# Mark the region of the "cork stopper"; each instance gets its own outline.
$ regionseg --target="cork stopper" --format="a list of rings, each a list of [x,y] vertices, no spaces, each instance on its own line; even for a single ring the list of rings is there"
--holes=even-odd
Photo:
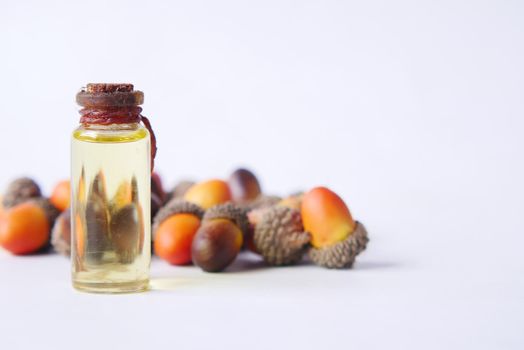
[[[134,88],[133,84],[123,83],[88,83],[85,90],[88,93],[104,93],[125,92],[133,92]]]
[[[144,100],[144,95],[142,91],[134,90],[133,84],[125,83],[88,83],[85,88],[82,88],[80,92],[77,93],[76,100],[79,105],[85,107],[131,107],[143,104]]]

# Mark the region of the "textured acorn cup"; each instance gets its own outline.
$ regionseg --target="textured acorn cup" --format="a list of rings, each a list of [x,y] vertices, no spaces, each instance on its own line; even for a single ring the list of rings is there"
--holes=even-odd
[[[240,206],[233,203],[226,203],[224,204],[217,205],[207,210],[204,215],[203,220],[223,219],[227,219],[232,221],[239,227],[243,234],[247,233],[249,229],[249,222],[247,216],[247,210]]]
[[[310,235],[304,231],[299,211],[291,208],[276,206],[269,209],[263,213],[260,221],[256,224],[254,234],[254,242],[256,249],[263,257],[266,262],[271,265],[288,265],[296,263],[300,261],[307,250],[310,239]]]
[[[166,205],[159,210],[153,221],[153,233],[155,233],[162,222],[173,215],[184,213],[196,215],[200,220],[204,216],[204,211],[201,207],[197,205],[179,198],[175,198],[170,200]]]
[[[243,239],[241,230],[233,221],[226,219],[213,219],[204,221],[196,233],[192,243],[192,247],[191,251],[193,263],[207,272],[218,272],[223,270],[233,262],[237,256],[241,248]]]
[[[310,248],[309,255],[310,259],[316,264],[327,268],[336,269],[348,268],[352,267],[357,255],[366,249],[367,244],[369,241],[368,235],[364,225],[357,221],[356,224],[355,231],[342,241],[331,245],[319,248]]]
[[[3,208],[9,208],[26,201],[32,198],[36,198],[41,196],[41,192],[40,188],[37,183],[33,180],[27,177],[23,177],[15,180],[10,183],[2,200]]]
[[[51,243],[55,251],[61,254],[69,257],[71,253],[71,210],[66,210],[62,212],[56,220],[52,230],[52,234]]]
[[[262,192],[260,184],[256,176],[250,171],[246,169],[241,168],[233,172],[230,177],[228,182],[230,187],[233,200],[239,202],[245,202],[253,200],[260,196]]]
[[[195,183],[195,182],[188,180],[184,180],[179,182],[173,187],[173,189],[166,194],[166,201],[168,201],[177,198],[183,198],[188,189],[192,187]]]

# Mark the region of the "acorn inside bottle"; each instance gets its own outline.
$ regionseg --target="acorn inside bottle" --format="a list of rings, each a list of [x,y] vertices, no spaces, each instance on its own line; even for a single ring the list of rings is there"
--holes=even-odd
[[[144,93],[135,90],[132,84],[89,84],[76,95],[76,102],[82,107],[80,125],[72,134],[71,176],[72,194],[71,209],[72,239],[71,246],[73,286],[78,290],[103,293],[119,293],[144,291],[148,288],[151,253],[150,205],[151,201],[150,187],[152,162],[156,149],[154,137],[148,120],[141,115]]]

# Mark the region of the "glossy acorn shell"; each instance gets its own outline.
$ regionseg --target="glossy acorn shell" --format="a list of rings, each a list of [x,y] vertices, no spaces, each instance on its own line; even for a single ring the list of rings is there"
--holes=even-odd
[[[354,230],[356,224],[348,208],[344,202],[337,194],[325,187],[317,187],[305,194],[302,200],[301,211],[304,229],[311,234],[312,238],[311,244],[315,247],[324,247],[341,241],[347,238]]]

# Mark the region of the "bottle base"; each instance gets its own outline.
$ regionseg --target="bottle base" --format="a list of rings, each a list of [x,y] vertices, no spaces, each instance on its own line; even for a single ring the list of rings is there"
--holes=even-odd
[[[142,292],[149,290],[149,280],[141,280],[143,281],[123,282],[114,283],[108,282],[97,283],[89,282],[83,282],[73,281],[73,287],[77,290],[83,292],[105,294],[137,293]]]

